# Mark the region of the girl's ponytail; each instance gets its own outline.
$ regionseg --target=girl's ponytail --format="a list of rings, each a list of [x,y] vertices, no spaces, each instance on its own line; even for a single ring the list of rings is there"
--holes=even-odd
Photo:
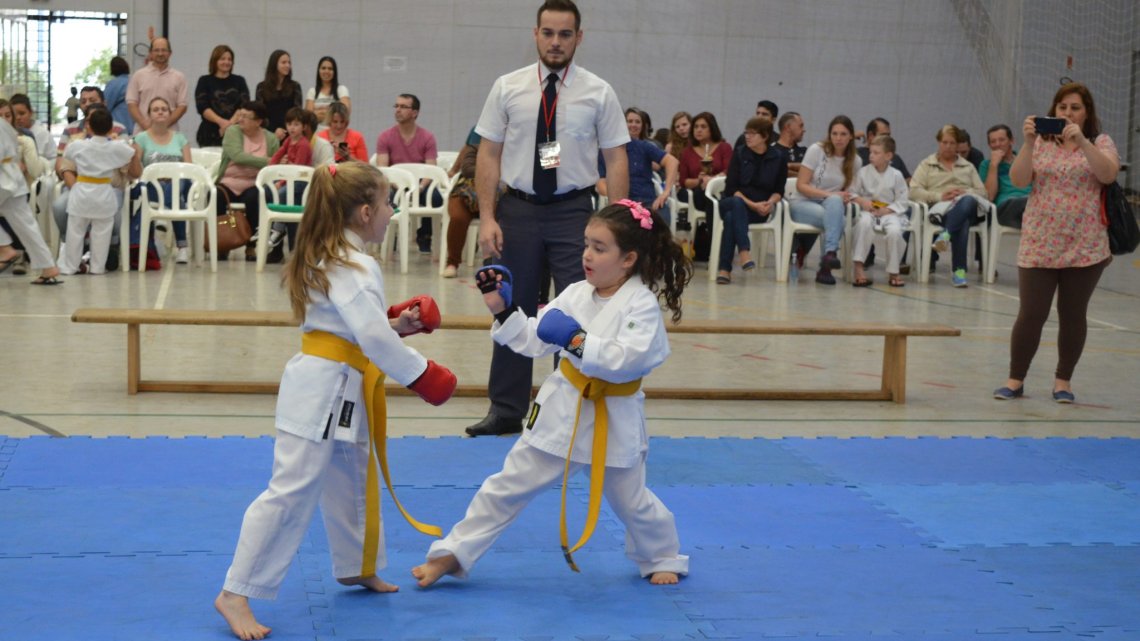
[[[297,319],[303,320],[306,307],[310,299],[310,290],[316,290],[328,295],[329,282],[324,270],[333,263],[360,268],[345,259],[349,245],[343,230],[352,224],[357,211],[361,205],[374,203],[381,198],[386,198],[389,183],[376,167],[357,161],[316,168],[307,192],[305,208],[299,227],[294,250],[284,268],[283,281],[289,293],[291,307]]]

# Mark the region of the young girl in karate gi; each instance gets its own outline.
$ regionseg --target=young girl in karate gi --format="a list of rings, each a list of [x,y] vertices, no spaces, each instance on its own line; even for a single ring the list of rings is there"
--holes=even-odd
[[[673,515],[645,485],[648,442],[640,380],[665,361],[669,351],[661,304],[673,311],[674,322],[681,317],[681,292],[693,274],[691,263],[674,240],[666,223],[639,203],[624,199],[594,214],[586,227],[583,263],[586,280],[570,285],[532,319],[511,303],[510,272],[501,266],[487,266],[477,272],[477,282],[494,317],[492,339],[535,359],[558,351],[561,365],[543,382],[522,435],[508,454],[501,471],[484,480],[463,518],[444,539],[432,543],[425,563],[411,570],[421,587],[428,587],[445,574],[465,577],[494,541],[536,495],[556,483],[563,482],[562,546],[567,562],[576,570],[570,554],[586,541],[595,523],[603,490],[610,506],[626,526],[626,554],[652,584],[673,584],[688,571],[688,557],[679,553],[679,541]],[[586,529],[576,546],[570,547],[565,524],[565,489],[569,475],[591,465],[590,497]]]
[[[455,390],[456,376],[403,343],[400,336],[432,331],[441,323],[437,306],[429,296],[419,296],[392,307],[386,306],[380,265],[363,251],[365,242],[380,242],[393,211],[388,203],[389,184],[379,170],[359,161],[316,169],[298,235],[297,246],[285,268],[284,280],[294,313],[301,319],[302,349],[285,366],[277,402],[273,473],[268,487],[246,510],[234,559],[215,605],[239,639],[263,639],[271,630],[255,621],[248,598],[274,599],[319,502],[330,544],[334,575],[341,585],[359,585],[377,592],[392,592],[398,589],[374,574],[386,565],[375,457],[387,479],[384,451],[383,380],[385,373],[436,406],[446,401]],[[407,517],[417,529],[430,533],[432,529]]]

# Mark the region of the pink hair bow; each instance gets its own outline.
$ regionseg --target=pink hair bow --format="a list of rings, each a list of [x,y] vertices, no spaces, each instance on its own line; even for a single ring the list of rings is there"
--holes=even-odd
[[[627,206],[630,210],[632,215],[639,223],[642,228],[648,230],[652,229],[652,217],[650,211],[644,207],[641,203],[628,199],[617,200],[617,204]]]

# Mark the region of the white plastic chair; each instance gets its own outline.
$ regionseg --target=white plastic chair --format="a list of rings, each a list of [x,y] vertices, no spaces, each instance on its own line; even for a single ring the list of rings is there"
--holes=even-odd
[[[272,226],[274,222],[297,223],[301,221],[309,185],[312,181],[313,167],[301,165],[268,165],[260,170],[255,181],[259,199],[259,215],[260,219],[256,247],[256,271],[263,271],[266,263]],[[300,200],[296,202],[296,185],[299,182],[307,183]],[[276,183],[284,180],[284,202],[277,202],[281,198],[280,189]],[[267,201],[267,192],[271,199]]]
[[[54,256],[59,240],[59,233],[54,220],[54,216],[52,207],[57,180],[53,172],[39,177],[30,185],[30,203],[33,215],[39,226],[43,237]]]
[[[154,220],[183,221],[190,222],[188,240],[194,252],[195,261],[202,262],[202,250],[201,227],[205,224],[210,256],[211,272],[217,272],[217,236],[216,189],[206,169],[197,164],[160,162],[147,166],[138,182],[141,186],[141,223],[138,267],[139,273],[146,270],[146,249],[149,245],[150,226]],[[120,236],[125,239],[129,236],[129,198],[125,198],[124,210],[126,218]],[[172,184],[170,206],[166,204],[161,182],[169,180]],[[188,196],[184,205],[181,197],[183,181],[190,181]],[[158,201],[152,201],[147,184],[153,185],[158,195]],[[121,263],[127,268],[129,261],[128,254],[124,253]]]
[[[476,215],[469,224],[465,242],[461,257],[461,262],[465,262],[469,267],[474,266],[476,255],[478,251],[478,235],[479,219]],[[441,242],[446,243],[449,228],[451,223],[449,214],[445,213],[441,227]],[[439,273],[442,277],[447,265],[446,254],[446,244],[442,245]],[[459,173],[451,177],[449,193],[459,178]],[[444,203],[450,202],[450,198]]]
[[[917,238],[917,249],[920,254],[918,258],[918,282],[927,283],[930,275],[929,262],[934,250],[932,246],[937,235],[944,231],[944,227],[933,223],[930,219],[930,205],[921,204],[921,224],[919,232],[912,234],[912,238]],[[988,276],[990,266],[989,247],[990,243],[988,229],[990,221],[996,221],[996,207],[988,201],[982,200],[983,204],[987,205],[985,217],[981,222],[972,223],[970,227],[970,233],[979,236],[983,250],[982,261],[982,273]]]
[[[407,273],[408,269],[409,238],[411,231],[409,210],[412,202],[412,194],[419,192],[419,182],[415,176],[407,170],[396,167],[385,167],[380,169],[396,192],[394,200],[396,210],[390,221],[385,233],[381,250],[381,259],[386,262],[390,257],[392,251],[393,239],[393,227],[399,240],[400,273]]]
[[[988,285],[996,282],[998,258],[1000,251],[1001,239],[1003,235],[1015,235],[1020,236],[1021,232],[1020,228],[1005,226],[998,223],[996,213],[991,217],[992,225],[989,230],[989,241],[990,243],[986,260],[985,281]]]
[[[450,169],[458,157],[459,153],[458,151],[437,151],[436,165],[445,170],[445,172]]]
[[[782,282],[787,282],[789,275],[789,265],[794,253],[792,249],[795,234],[811,234],[822,235],[824,230],[818,227],[802,223],[798,223],[791,218],[790,202],[784,209],[784,217],[782,226],[783,242],[780,254],[783,258],[777,270],[777,281]],[[786,182],[785,195],[785,201],[790,201],[792,195],[796,193],[796,178],[788,178]]]
[[[191,156],[192,162],[205,168],[210,176],[214,176],[217,172],[220,162],[222,154],[221,148],[211,147],[205,148],[191,148]]]
[[[773,242],[777,275],[781,261],[782,225],[783,213],[780,207],[785,205],[784,198],[773,209],[771,214],[766,222],[749,224],[748,228],[751,244],[754,250],[758,249],[756,260],[758,267],[763,268],[766,260],[767,240],[766,233],[771,233]],[[717,176],[710,180],[705,191],[706,196],[713,204],[713,214],[709,263],[709,281],[715,281],[718,269],[720,248],[724,224],[720,214],[719,206],[726,180],[724,176]]]
[[[412,223],[418,223],[420,218],[431,217],[433,230],[432,236],[434,245],[442,249],[446,245],[441,233],[442,222],[448,218],[447,203],[450,193],[452,182],[445,169],[435,165],[415,163],[400,163],[392,166],[410,172],[420,184],[425,180],[429,181],[426,189],[416,188],[411,194],[411,201],[408,210]],[[433,206],[433,194],[438,191],[441,197],[441,205]]]

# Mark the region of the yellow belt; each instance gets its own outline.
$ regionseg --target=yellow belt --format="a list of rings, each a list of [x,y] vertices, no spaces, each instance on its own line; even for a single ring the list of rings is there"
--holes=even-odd
[[[111,178],[107,177],[96,177],[79,175],[76,179],[79,182],[93,184],[111,184]]]
[[[0,160],[0,164],[9,163],[13,161],[13,157],[5,157],[1,159]]]
[[[571,555],[585,544],[592,535],[600,512],[604,483],[608,425],[608,414],[605,398],[609,396],[631,396],[640,389],[641,379],[623,383],[614,383],[583,375],[567,358],[561,358],[559,367],[560,371],[580,392],[576,413],[564,470],[561,500],[560,535],[562,549],[566,561],[573,571],[579,571]],[[590,489],[586,522],[580,539],[573,547],[569,547],[566,518],[566,498],[571,460],[583,399],[595,402],[595,418],[591,460]]]
[[[321,331],[311,331],[302,335],[302,353],[346,364],[363,374],[362,392],[365,403],[370,431],[370,454],[366,482],[366,511],[365,536],[361,574],[362,579],[375,576],[375,560],[378,547],[380,522],[379,501],[379,487],[373,460],[377,461],[390,494],[394,503],[406,520],[419,532],[438,537],[443,535],[440,527],[421,523],[413,518],[404,508],[395,495],[390,476],[386,453],[386,399],[384,387],[384,374],[365,356],[360,347],[336,335]]]

